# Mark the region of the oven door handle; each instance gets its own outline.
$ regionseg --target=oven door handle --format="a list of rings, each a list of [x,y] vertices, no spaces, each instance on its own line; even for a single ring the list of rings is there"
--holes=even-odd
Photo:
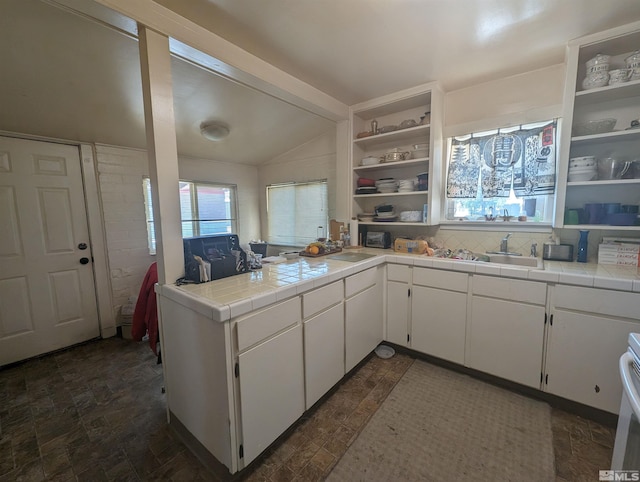
[[[620,357],[619,366],[623,388],[630,402],[630,404],[637,418],[640,419],[640,396],[637,391],[633,382],[632,377],[635,376],[631,369],[633,361],[632,353],[626,352]]]

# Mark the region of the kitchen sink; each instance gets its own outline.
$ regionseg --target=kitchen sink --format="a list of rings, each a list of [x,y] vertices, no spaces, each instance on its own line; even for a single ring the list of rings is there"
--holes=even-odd
[[[490,263],[494,263],[515,266],[519,266],[537,269],[543,269],[543,263],[541,259],[534,257],[517,256],[513,255],[503,254],[487,254]]]
[[[338,253],[340,254],[331,255],[326,258],[331,259],[342,261],[353,262],[358,262],[375,256],[374,254],[360,253]]]

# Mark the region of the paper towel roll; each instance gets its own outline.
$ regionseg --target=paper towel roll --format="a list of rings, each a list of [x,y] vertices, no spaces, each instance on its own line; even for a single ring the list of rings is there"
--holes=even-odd
[[[358,230],[358,222],[357,218],[352,218],[349,223],[350,245],[353,246],[358,246],[359,235]]]

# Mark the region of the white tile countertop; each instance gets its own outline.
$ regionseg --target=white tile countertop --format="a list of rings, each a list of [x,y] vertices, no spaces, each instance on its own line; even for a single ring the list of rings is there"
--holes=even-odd
[[[396,253],[391,249],[360,248],[346,252],[368,253],[376,256],[357,262],[352,262],[322,257],[314,258],[302,257],[280,263],[264,263],[262,269],[201,284],[189,284],[180,286],[170,285],[157,286],[157,292],[180,303],[187,303],[192,308],[216,321],[225,321],[321,286],[383,263],[393,263],[472,273],[624,291],[640,292],[640,268],[587,263],[544,261],[542,269],[503,265],[495,263],[438,258],[412,254]]]

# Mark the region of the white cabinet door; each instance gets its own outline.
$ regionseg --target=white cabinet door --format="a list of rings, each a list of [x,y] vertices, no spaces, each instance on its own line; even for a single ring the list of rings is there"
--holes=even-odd
[[[412,290],[411,307],[412,316],[411,327],[411,348],[424,353],[461,364],[464,364],[465,333],[467,309],[467,295],[464,293],[414,285]]]
[[[314,403],[340,380],[345,375],[344,352],[344,303],[340,303],[304,322],[305,376],[306,402],[306,409],[310,408]]]
[[[370,287],[345,301],[345,371],[349,371],[370,353],[383,339],[383,318],[382,291],[380,283]]]
[[[245,467],[303,414],[305,408],[304,393],[303,353],[302,326],[299,324],[258,345],[239,355],[239,377],[244,461]]]
[[[622,388],[618,367],[618,359],[627,349],[628,333],[640,331],[640,323],[617,320],[607,317],[557,309],[553,312],[553,323],[550,327],[547,346],[546,365],[546,379],[545,390],[556,395],[613,413],[618,413],[622,392]]]
[[[403,346],[407,346],[409,329],[408,324],[409,318],[409,284],[407,283],[392,281],[387,281],[387,323],[386,340],[390,342]]]
[[[468,350],[466,358],[466,366],[529,386],[540,389],[540,378],[542,370],[545,307],[477,296],[473,296],[468,337]]]

